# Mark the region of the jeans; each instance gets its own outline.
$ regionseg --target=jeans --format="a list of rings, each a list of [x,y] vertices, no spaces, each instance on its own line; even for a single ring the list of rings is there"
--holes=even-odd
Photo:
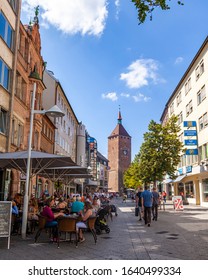
[[[152,208],[152,215],[154,220],[156,221],[158,216],[158,205],[156,204],[157,205],[153,205]]]
[[[151,222],[151,213],[152,207],[144,207],[144,216],[145,224],[150,224]]]

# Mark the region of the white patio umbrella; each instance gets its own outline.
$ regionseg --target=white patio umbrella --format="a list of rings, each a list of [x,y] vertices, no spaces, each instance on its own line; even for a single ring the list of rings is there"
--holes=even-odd
[[[76,163],[70,158],[71,157],[52,154],[36,151],[31,151],[31,162],[30,164],[31,176],[36,175],[43,173],[43,170],[50,167],[50,168],[59,167],[67,167],[76,166]],[[0,168],[4,169],[5,168],[9,168],[9,169],[13,168],[18,170],[22,172],[24,174],[26,174],[27,169],[27,165],[28,151],[21,151],[17,152],[5,153],[0,153]]]

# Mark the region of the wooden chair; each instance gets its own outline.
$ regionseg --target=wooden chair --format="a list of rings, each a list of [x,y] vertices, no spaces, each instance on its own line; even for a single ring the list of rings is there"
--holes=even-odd
[[[49,229],[50,231],[50,235],[52,231],[52,229],[57,228],[53,226],[48,226],[46,225],[47,219],[45,216],[39,215],[38,214],[39,219],[38,220],[38,228],[37,232],[35,236],[35,242],[36,244],[37,240],[41,233],[44,229]]]
[[[97,218],[97,216],[93,217],[89,217],[87,220],[87,228],[79,228],[79,230],[87,230],[91,232],[93,236],[95,243],[96,245],[97,241],[97,237],[95,227],[95,222]]]
[[[60,236],[62,232],[69,233],[70,235],[70,243],[71,241],[71,237],[72,233],[75,234],[75,244],[77,249],[78,242],[78,238],[76,229],[76,225],[77,219],[73,217],[65,217],[63,218],[59,218],[58,221],[58,236],[57,240],[58,246],[59,249],[60,240]],[[66,237],[66,235],[64,236]],[[66,238],[65,239],[66,242]]]
[[[88,221],[87,225],[88,223],[88,228],[92,234],[94,238],[95,243],[95,245],[97,241],[97,237],[95,227],[95,222],[97,218],[97,216],[93,217],[89,217],[88,220]]]

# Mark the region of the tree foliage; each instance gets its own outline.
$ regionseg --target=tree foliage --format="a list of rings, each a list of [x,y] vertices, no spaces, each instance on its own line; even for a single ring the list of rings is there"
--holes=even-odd
[[[180,127],[177,124],[177,117],[173,115],[165,125],[159,124],[152,120],[150,122],[148,128],[149,131],[144,134],[144,141],[141,146],[140,150],[130,168],[126,171],[125,175],[125,179],[129,182],[138,182],[147,183],[159,181],[162,181],[164,175],[168,174],[173,179],[176,168],[180,161],[180,152],[183,151],[183,145],[180,141],[178,137],[178,132],[180,131]],[[134,177],[130,181],[130,176]]]
[[[163,10],[169,10],[170,8],[170,7],[167,3],[171,1],[172,0],[132,0],[138,12],[138,16],[139,24],[144,23],[148,14],[150,15],[150,20],[152,20],[152,14],[155,9],[156,8],[160,8]],[[176,1],[180,5],[184,5],[183,1],[173,0]]]
[[[134,160],[124,174],[124,185],[128,188],[135,188],[141,185],[142,185],[142,181],[139,179],[138,168],[138,155],[136,155]]]

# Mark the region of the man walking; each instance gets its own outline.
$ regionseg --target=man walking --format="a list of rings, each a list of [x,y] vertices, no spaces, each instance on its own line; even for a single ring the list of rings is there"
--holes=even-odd
[[[149,228],[150,227],[151,221],[151,212],[152,208],[153,198],[152,191],[151,193],[148,186],[145,186],[145,190],[143,191],[141,195],[142,201],[142,209],[144,212],[144,216],[145,224],[147,224]]]
[[[140,217],[139,220],[140,222],[142,219],[141,213],[142,209],[142,202],[141,195],[143,191],[143,190],[141,186],[138,190],[138,192],[137,192],[135,200],[136,200],[136,209],[138,206],[138,210],[139,216]]]
[[[158,216],[158,212],[159,198],[159,194],[156,189],[156,187],[153,187],[152,196],[153,194],[153,199],[152,210],[153,220],[157,221]]]

